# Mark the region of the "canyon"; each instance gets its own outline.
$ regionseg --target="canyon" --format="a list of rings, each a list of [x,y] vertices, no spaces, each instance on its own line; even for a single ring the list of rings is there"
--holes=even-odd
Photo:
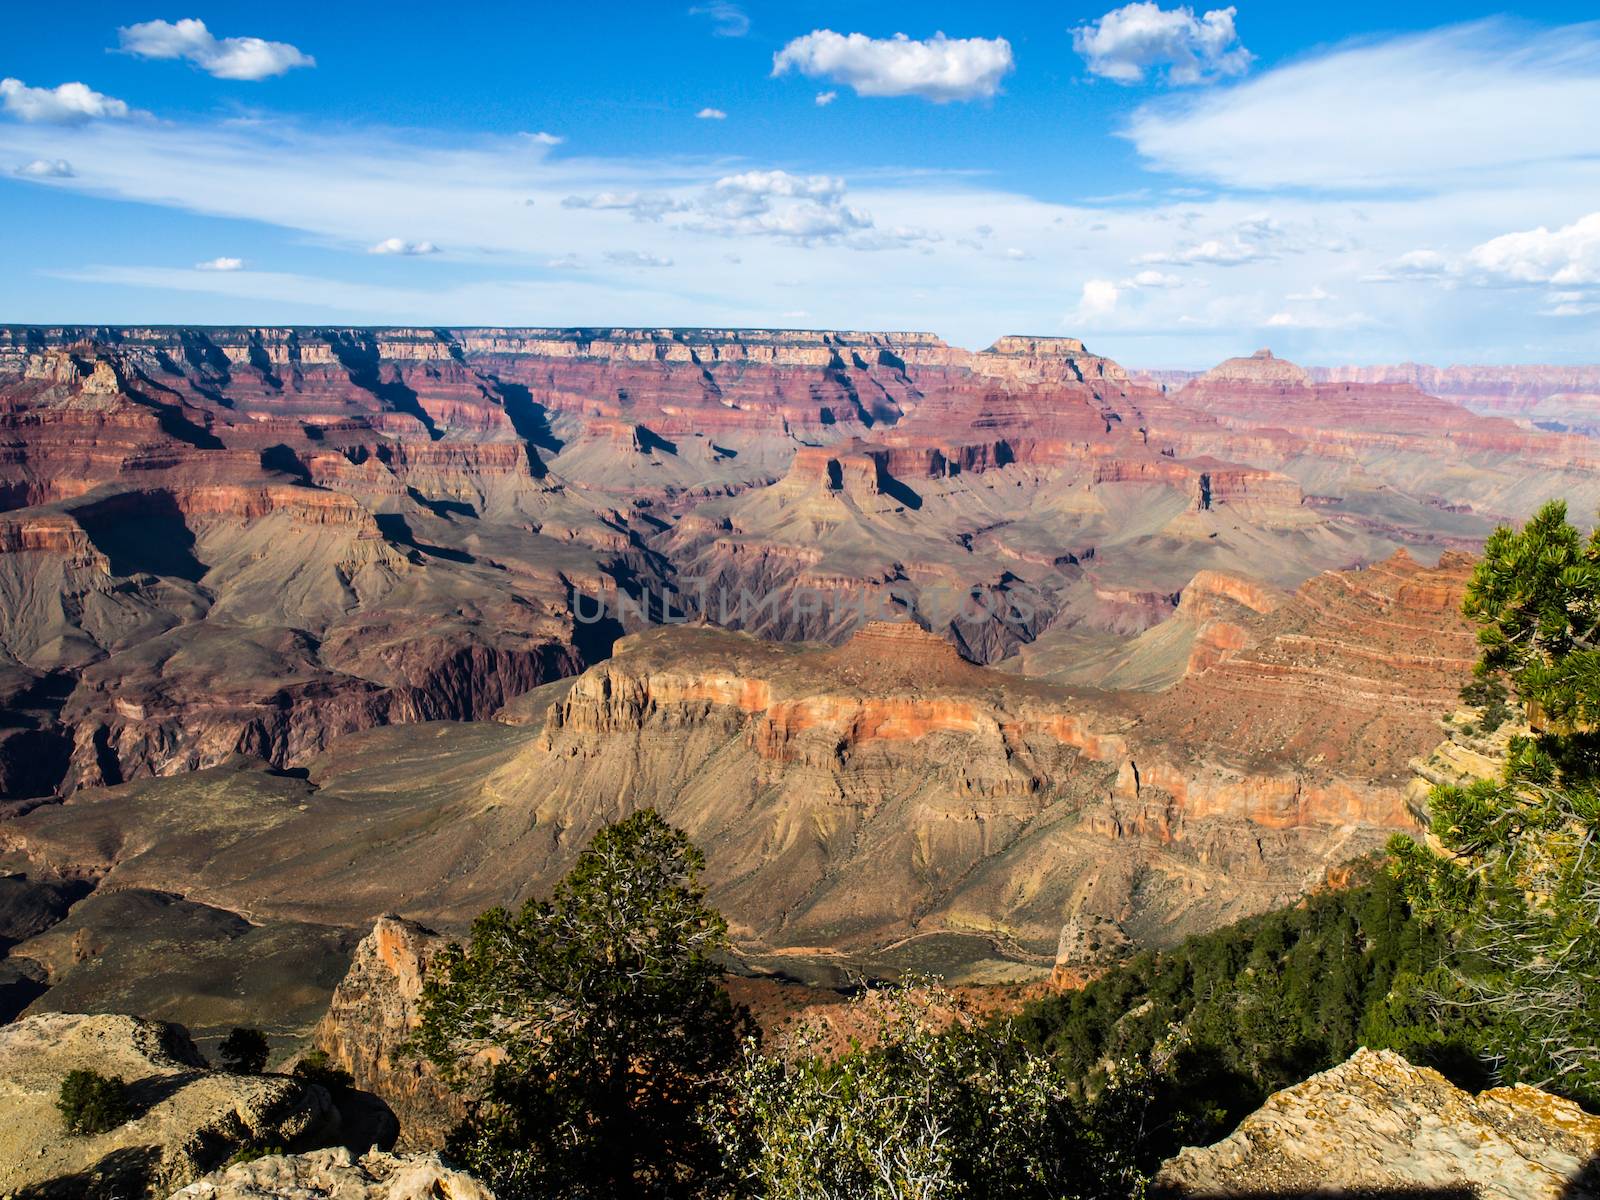
[[[1396,832],[1417,829],[1411,762],[1431,754],[1477,652],[1458,604],[1486,533],[1558,496],[1582,512],[1600,505],[1597,448],[1582,422],[1543,419],[1552,394],[1588,395],[1584,372],[1312,371],[1259,351],[1192,377],[1133,373],[1068,337],[1007,337],[975,353],[923,333],[581,329],[1,328],[0,332],[0,951],[5,1012],[119,1010],[186,1024],[203,1046],[234,1024],[257,1024],[285,1044],[307,1037],[380,913],[455,931],[485,907],[541,894],[603,822],[652,804],[706,850],[712,900],[728,914],[743,971],[829,985],[916,968],[984,982],[1079,977],[1113,949],[1158,945],[1291,900]]]

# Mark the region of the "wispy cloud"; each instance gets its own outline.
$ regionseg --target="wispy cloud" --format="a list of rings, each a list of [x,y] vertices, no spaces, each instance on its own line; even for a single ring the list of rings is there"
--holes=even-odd
[[[197,270],[208,271],[230,272],[243,270],[245,266],[244,260],[237,257],[218,257],[195,264]]]
[[[674,265],[672,258],[634,250],[610,251],[605,254],[605,260],[615,265],[631,267],[666,268]]]
[[[727,113],[720,109],[712,107],[706,107],[701,109],[696,114],[696,118],[704,120],[723,120],[727,118]]]
[[[423,256],[438,253],[438,247],[430,241],[410,241],[397,237],[390,237],[370,246],[368,252],[375,255]]]
[[[1273,70],[1234,87],[1140,108],[1125,131],[1141,154],[1159,169],[1240,188],[1383,189],[1414,187],[1435,190],[1496,177],[1502,179],[1600,156],[1600,24],[1579,25],[1531,36],[1504,21],[1487,21],[1382,41],[1356,44]]]
[[[15,168],[14,174],[25,178],[38,179],[72,179],[75,173],[70,163],[64,159],[36,159]]]
[[[713,2],[694,6],[688,10],[690,15],[704,17],[712,22],[715,36],[735,38],[747,35],[752,25],[748,16],[739,5],[728,0],[713,0]]]

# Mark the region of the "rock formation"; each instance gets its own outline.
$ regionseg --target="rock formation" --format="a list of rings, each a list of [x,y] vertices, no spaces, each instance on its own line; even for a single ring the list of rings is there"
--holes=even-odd
[[[466,1114],[457,1096],[438,1082],[429,1065],[403,1048],[420,1019],[417,1007],[427,964],[446,939],[420,925],[386,914],[358,945],[348,972],[333,993],[328,1010],[312,1034],[315,1045],[329,1055],[335,1065],[351,1073],[356,1087],[376,1095],[388,1105],[399,1121],[401,1147],[437,1148],[448,1131]]]
[[[1211,1147],[1186,1149],[1163,1165],[1157,1177],[1156,1194],[1175,1198],[1272,1197],[1278,1200],[1335,1196],[1481,1197],[1485,1200],[1591,1200],[1600,1194],[1600,1121],[1574,1104],[1525,1085],[1493,1089],[1474,1096],[1454,1086],[1433,1070],[1415,1067],[1393,1052],[1360,1050],[1347,1062],[1273,1095],[1229,1137]]]
[[[375,1150],[358,1157],[343,1147],[293,1155],[273,1155],[217,1171],[172,1194],[172,1200],[298,1200],[329,1196],[338,1200],[494,1200],[494,1193],[475,1177],[446,1165],[435,1154],[398,1156]]]
[[[181,1027],[124,1016],[47,1015],[28,1017],[0,1028],[0,1190],[7,1194],[101,1198],[167,1195],[244,1148],[316,1145],[336,1134],[338,1117],[324,1089],[284,1075],[241,1076],[209,1070]],[[121,1077],[130,1085],[136,1116],[104,1134],[67,1135],[55,1105],[63,1077],[76,1068]]]
[[[1156,946],[1292,899],[1334,866],[1417,824],[1408,765],[1438,743],[1437,715],[1454,707],[1475,649],[1457,609],[1467,564],[1452,557],[1431,568],[1403,555],[1362,571],[1328,573],[1287,594],[1216,574],[1196,578],[1170,621],[1136,640],[1125,671],[1146,677],[1175,664],[1175,686],[1117,692],[1072,687],[972,664],[944,640],[910,622],[870,621],[843,647],[783,644],[696,625],[673,625],[622,639],[612,657],[577,677],[530,692],[493,723],[440,723],[351,733],[308,762],[308,779],[232,766],[78,795],[69,806],[43,806],[0,827],[0,864],[30,875],[67,872],[99,889],[63,922],[16,945],[12,957],[42,967],[53,985],[33,1005],[81,1004],[89,991],[152,1008],[142,967],[181,921],[194,974],[230,980],[248,963],[252,991],[272,996],[282,1038],[308,1033],[317,992],[290,1003],[291,981],[318,978],[324,1000],[343,973],[349,949],[328,931],[367,932],[380,912],[457,930],[485,907],[543,893],[602,822],[652,804],[706,849],[712,900],[729,916],[741,954],[753,967],[818,980],[919,966],[969,980],[1097,969],[1107,946]],[[384,923],[345,984],[351,1012],[368,1012],[367,976],[416,980],[416,931]],[[406,1022],[386,1001],[359,1019],[389,1030],[366,1058],[325,1025],[319,1042],[401,1110],[405,1089],[378,1085]],[[161,1014],[212,1030],[242,1021],[192,997]],[[165,914],[137,934],[137,911]],[[1062,937],[1070,923],[1091,938]]]
[[[298,768],[338,736],[384,724],[484,717],[520,693],[600,660],[619,631],[681,614],[781,638],[843,641],[866,618],[909,611],[975,661],[998,662],[1050,631],[1080,647],[1105,648],[1162,620],[1188,579],[1207,569],[1290,589],[1318,571],[1383,558],[1398,545],[1469,545],[1493,524],[1559,492],[1587,509],[1600,499],[1585,441],[1478,415],[1400,382],[1321,382],[1271,356],[1233,361],[1175,393],[1141,381],[1071,338],[1005,338],[974,354],[924,334],[707,330],[1,328],[0,341],[0,800],[46,800],[85,787],[209,767],[237,752]]]

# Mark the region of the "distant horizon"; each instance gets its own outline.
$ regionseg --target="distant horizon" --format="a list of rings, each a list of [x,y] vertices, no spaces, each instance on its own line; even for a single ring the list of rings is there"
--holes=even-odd
[[[1018,332],[1002,333],[983,346],[963,345],[932,329],[896,328],[865,328],[704,324],[668,325],[607,323],[569,324],[455,323],[433,322],[214,322],[192,321],[136,322],[74,321],[0,321],[0,333],[21,330],[125,330],[130,329],[228,331],[284,330],[297,333],[336,330],[376,332],[404,330],[457,332],[495,330],[522,332],[800,334],[830,335],[931,336],[950,348],[973,354],[986,353],[1003,338],[1079,341],[1089,355],[1110,360],[1133,373],[1177,372],[1199,374],[1232,359],[1247,358],[1265,349],[1275,358],[1312,371],[1351,368],[1418,367],[1434,369],[1600,368],[1600,357],[1569,362],[1527,360],[1505,361],[1429,361],[1418,359],[1311,361],[1295,358],[1268,345],[1189,365],[1138,362],[1100,351],[1085,337],[1065,332],[1049,333]]]

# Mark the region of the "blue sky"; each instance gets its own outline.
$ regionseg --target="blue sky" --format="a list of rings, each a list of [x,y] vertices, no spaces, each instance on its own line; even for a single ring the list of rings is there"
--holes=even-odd
[[[713,325],[925,329],[972,347],[1008,332],[1069,333],[1132,365],[1200,366],[1265,344],[1305,362],[1595,361],[1600,352],[1600,28],[1582,5],[1240,5],[796,4],[737,3],[380,5],[192,5],[169,11],[112,3],[75,4],[70,22],[43,6],[13,7],[0,57],[0,321],[111,322]]]

